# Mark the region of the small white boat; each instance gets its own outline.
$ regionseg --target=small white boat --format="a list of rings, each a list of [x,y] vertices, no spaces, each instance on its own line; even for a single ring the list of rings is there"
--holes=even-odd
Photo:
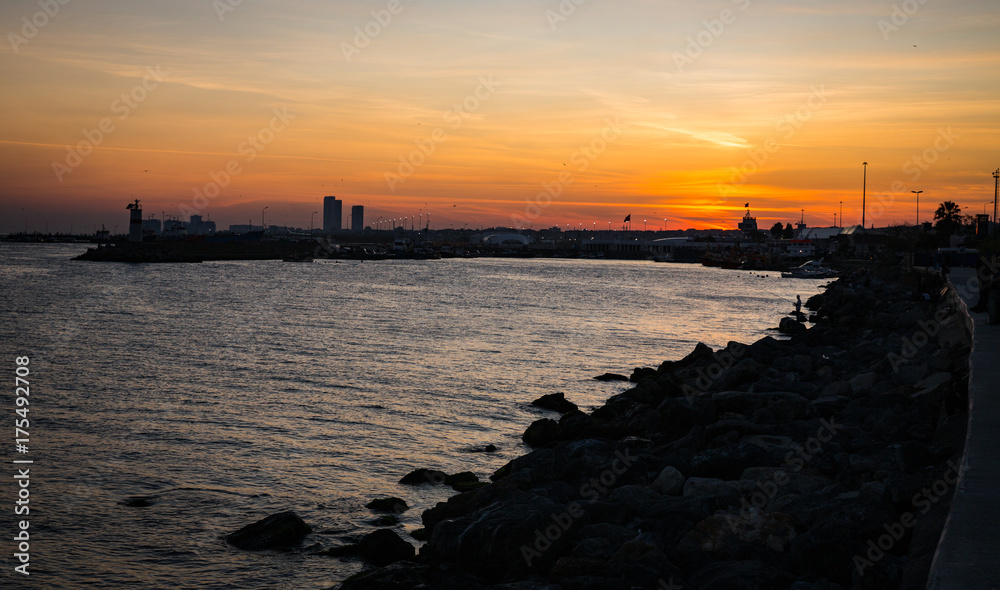
[[[819,261],[813,260],[805,263],[788,271],[781,273],[782,278],[813,278],[818,279],[835,277],[837,273],[833,270],[823,266]]]

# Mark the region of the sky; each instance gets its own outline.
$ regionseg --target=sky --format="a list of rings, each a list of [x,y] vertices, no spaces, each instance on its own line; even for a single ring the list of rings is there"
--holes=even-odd
[[[994,170],[1000,168],[1000,9],[995,0],[722,0],[701,2],[661,0],[361,0],[175,0],[155,3],[118,0],[9,0],[0,5],[0,231],[92,231],[102,225],[125,232],[128,202],[139,198],[147,218],[202,216],[225,228],[234,223],[320,227],[323,196],[336,195],[346,206],[364,205],[367,226],[381,219],[430,219],[431,227],[619,228],[628,214],[634,229],[735,228],[748,203],[761,228],[802,218],[811,227],[861,223],[863,192],[865,223],[881,226],[931,220],[937,203],[952,199],[967,213],[993,212]]]

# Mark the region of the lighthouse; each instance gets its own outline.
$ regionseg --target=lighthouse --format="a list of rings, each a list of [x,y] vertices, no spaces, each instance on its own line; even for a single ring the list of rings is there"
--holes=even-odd
[[[142,242],[142,220],[141,207],[137,198],[134,202],[127,205],[127,209],[130,210],[130,218],[128,240],[130,242]]]

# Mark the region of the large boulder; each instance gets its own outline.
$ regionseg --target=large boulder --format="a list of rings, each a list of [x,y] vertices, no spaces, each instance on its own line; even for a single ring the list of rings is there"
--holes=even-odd
[[[595,380],[602,381],[629,381],[629,377],[620,374],[612,373],[604,373],[604,374],[594,377]]]
[[[226,541],[238,548],[251,551],[288,548],[298,546],[306,535],[311,532],[311,527],[292,511],[281,512],[245,526],[225,537]]]
[[[378,567],[382,567],[398,561],[414,558],[415,550],[411,544],[405,541],[391,529],[379,529],[363,537],[358,544],[358,551],[366,561]]]
[[[378,498],[373,500],[366,504],[366,508],[374,511],[381,512],[401,513],[406,511],[409,508],[405,501],[396,497],[388,497],[384,498]]]
[[[685,477],[678,469],[672,466],[668,466],[663,468],[652,484],[653,489],[659,493],[665,495],[677,496],[683,494],[685,483]]]
[[[805,333],[808,329],[804,324],[791,317],[783,317],[779,322],[779,327],[778,325],[779,332],[790,335],[796,335]]]
[[[561,414],[569,412],[577,409],[577,405],[565,399],[565,394],[559,391],[558,393],[548,394],[532,401],[531,405],[545,409],[558,412]]]
[[[407,485],[440,484],[445,482],[447,475],[442,471],[424,468],[419,468],[412,471],[400,479],[399,483]]]
[[[522,440],[528,445],[532,447],[542,447],[553,446],[560,438],[561,431],[558,422],[550,419],[541,419],[532,423],[525,431],[522,436]]]

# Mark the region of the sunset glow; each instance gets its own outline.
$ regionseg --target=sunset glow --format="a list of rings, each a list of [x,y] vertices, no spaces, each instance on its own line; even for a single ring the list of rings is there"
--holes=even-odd
[[[1000,166],[1000,35],[1000,14],[994,1],[825,2],[730,0],[707,2],[603,2],[596,0],[465,2],[374,0],[361,3],[263,0],[142,3],[115,0],[15,1],[0,6],[5,41],[0,66],[3,127],[0,131],[0,231],[90,231],[97,225],[126,224],[125,203],[140,198],[148,216],[181,216],[193,209],[220,224],[259,223],[266,205],[268,224],[308,227],[325,194],[365,208],[366,221],[430,213],[433,227],[532,226],[617,227],[626,214],[650,229],[734,228],[748,201],[762,228],[804,217],[809,226],[833,226],[835,213],[846,224],[861,222],[862,162],[867,161],[867,221],[876,225],[915,222],[918,214],[911,190],[922,190],[920,221],[931,221],[935,204],[952,199],[967,213],[992,212],[993,171]]]

